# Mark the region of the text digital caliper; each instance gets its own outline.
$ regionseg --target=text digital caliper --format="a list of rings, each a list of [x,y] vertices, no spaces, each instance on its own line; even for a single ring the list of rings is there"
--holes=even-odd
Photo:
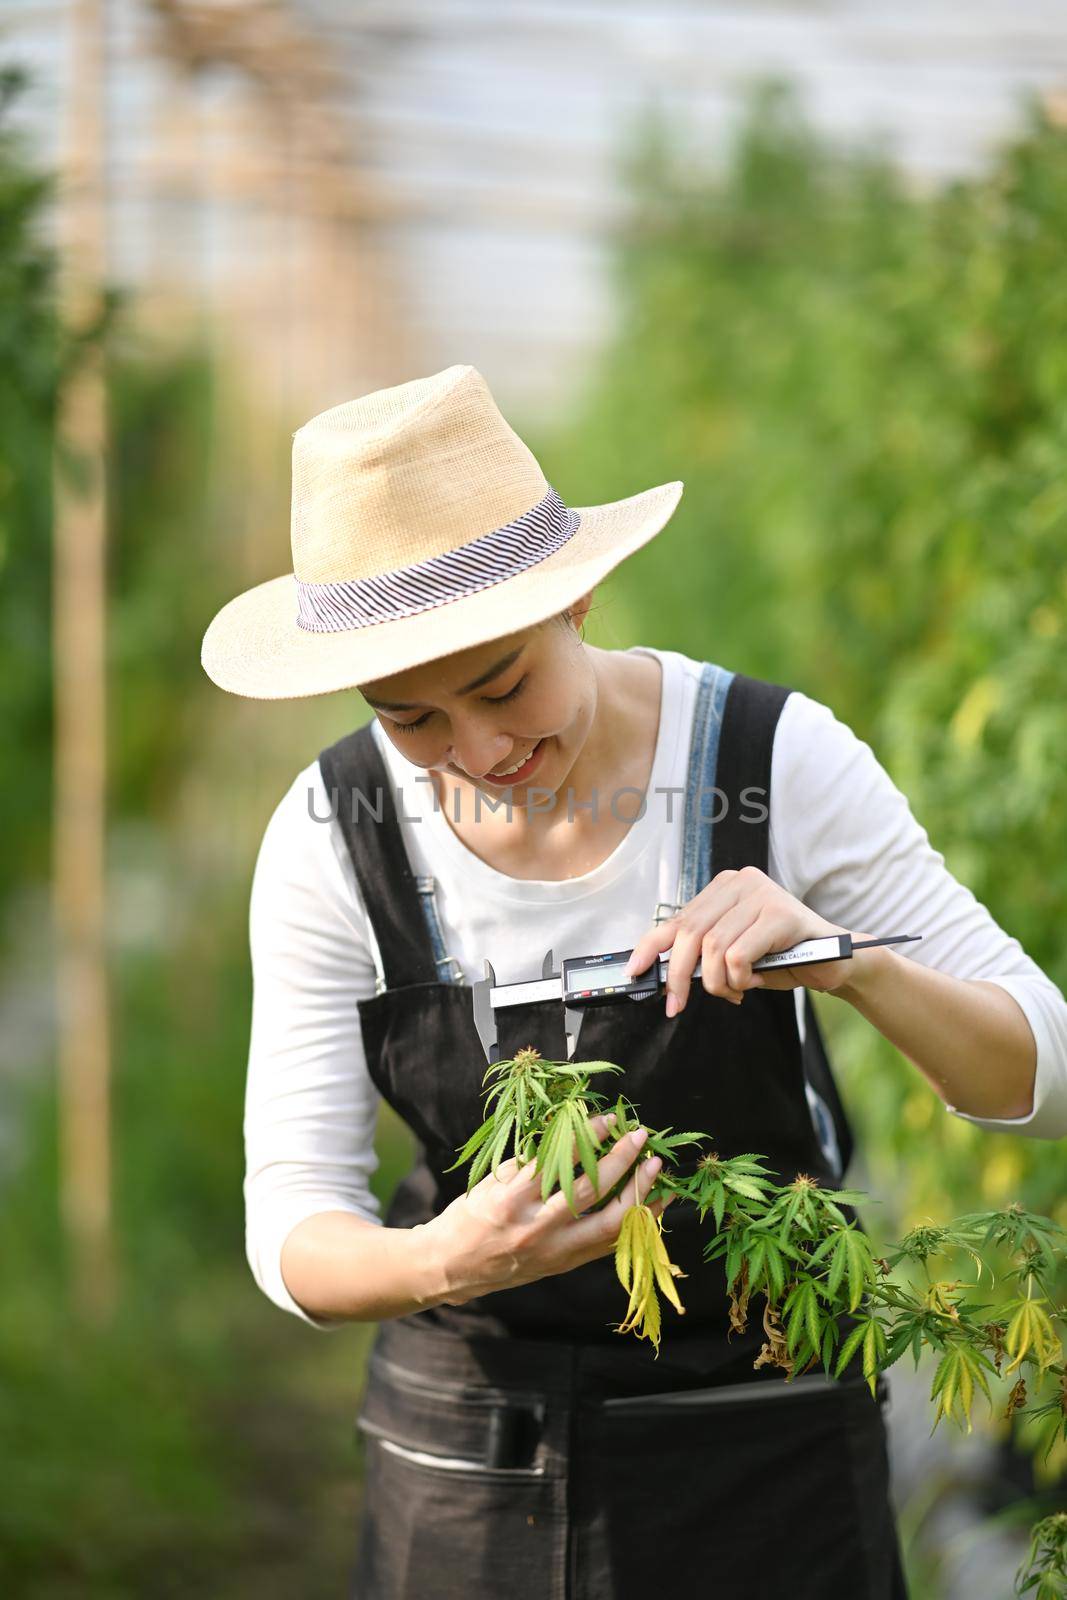
[[[553,999],[563,1002],[569,1060],[574,1055],[585,1011],[587,1007],[627,1000],[645,1000],[663,994],[670,956],[660,956],[644,973],[631,977],[626,974],[632,949],[563,959],[562,972],[555,969],[554,952],[550,949],[543,958],[541,979],[498,986],[492,963],[485,961],[485,977],[472,986],[474,1021],[489,1064],[500,1060],[495,1013],[500,1008]],[[781,951],[771,952],[753,963],[753,971],[763,971],[851,958],[855,950],[917,941],[922,935],[898,936],[855,942],[848,933],[808,939]],[[692,975],[695,980],[702,975],[699,962]]]

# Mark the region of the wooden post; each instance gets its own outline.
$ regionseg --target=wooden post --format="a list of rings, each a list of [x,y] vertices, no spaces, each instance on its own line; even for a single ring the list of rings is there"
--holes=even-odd
[[[105,842],[106,824],[106,403],[103,353],[97,344],[65,391],[57,424],[58,459],[54,476],[54,907],[56,938],[60,1213],[67,1243],[71,1300],[78,1314],[100,1324],[113,1312],[117,1290],[111,1211],[109,1083],[110,1041],[107,971]],[[69,330],[89,328],[98,313],[106,263],[105,58],[106,0],[71,0],[68,120],[59,199],[62,309]],[[63,459],[76,463],[76,476],[64,469]]]

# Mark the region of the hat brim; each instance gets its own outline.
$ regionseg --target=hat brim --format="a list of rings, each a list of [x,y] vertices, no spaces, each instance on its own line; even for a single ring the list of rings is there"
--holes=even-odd
[[[200,660],[208,676],[223,689],[248,698],[273,700],[308,697],[356,687],[532,626],[561,611],[594,586],[630,554],[651,540],[672,517],[684,486],[678,480],[605,505],[572,508],[580,514],[579,528],[564,546],[525,571],[473,594],[402,619],[330,633],[314,633],[298,626],[293,573],[267,581],[237,596],[219,611],[205,633]]]

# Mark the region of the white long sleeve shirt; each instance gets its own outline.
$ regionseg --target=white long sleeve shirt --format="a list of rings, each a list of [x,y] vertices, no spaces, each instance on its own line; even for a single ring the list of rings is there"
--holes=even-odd
[[[271,1301],[324,1331],[343,1324],[310,1316],[289,1294],[280,1271],[281,1248],[292,1228],[318,1211],[343,1210],[380,1225],[380,1209],[367,1183],[378,1162],[373,1147],[379,1095],[367,1072],[356,1003],[373,995],[381,961],[339,825],[331,819],[317,760],[300,772],[270,819],[258,856],[251,895],[250,933],[254,994],[244,1122],[247,1255],[255,1280]],[[871,750],[824,705],[793,691],[781,711],[773,745],[769,815],[769,875],[818,914],[841,927],[877,933],[921,932],[922,942],[906,948],[910,958],[960,978],[994,981],[1015,997],[1038,1045],[1035,1099],[1029,1116],[1005,1121],[969,1118],[982,1126],[1046,1138],[1067,1135],[1067,1000],[950,871]],[[608,858],[589,872],[563,881],[515,879],[497,871],[467,849],[436,805],[424,771],[403,758],[376,723],[373,732],[383,752],[413,871],[433,876],[445,945],[469,983],[481,978],[488,956],[502,984],[540,976],[541,955],[551,946],[557,957],[601,949],[632,946],[651,925],[660,902],[676,903],[682,850],[682,817],[692,720],[701,663],[675,652],[634,647],[662,664],[661,716],[645,807]],[[620,816],[638,810],[634,798],[619,800]]]

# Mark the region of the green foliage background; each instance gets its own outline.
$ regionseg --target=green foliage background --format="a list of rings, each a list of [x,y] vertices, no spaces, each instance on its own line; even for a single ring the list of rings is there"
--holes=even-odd
[[[722,179],[693,174],[662,125],[652,128],[630,164],[638,204],[635,237],[618,259],[618,333],[553,466],[564,497],[583,504],[681,476],[687,487],[670,531],[626,562],[609,613],[614,631],[791,685],[826,703],[873,747],[952,868],[1060,986],[1067,984],[1065,825],[1067,821],[1067,354],[1067,138],[1037,113],[988,174],[920,197],[877,156],[835,152],[814,140],[787,91],[770,88],[755,103]],[[865,1025],[832,1001],[822,1004],[877,1187],[905,1223],[1015,1197],[1067,1221],[1062,1145],[985,1133],[945,1113],[915,1072]]]
[[[18,840],[18,849],[0,852],[0,895],[10,890],[20,874],[44,874],[48,863],[47,810],[41,803],[49,784],[50,690],[48,654],[41,637],[41,621],[49,602],[50,478],[52,423],[62,357],[54,310],[54,263],[50,252],[39,242],[33,225],[48,196],[48,181],[27,162],[20,142],[9,129],[9,113],[22,83],[19,74],[0,71],[0,636],[4,667],[0,673],[0,724],[9,747],[19,749],[24,782],[0,786],[0,828],[6,841]]]
[[[1037,116],[982,177],[916,194],[879,159],[822,148],[782,90],[758,98],[728,160],[700,171],[661,123],[638,130],[628,159],[634,218],[616,253],[616,330],[575,409],[550,436],[515,421],[571,504],[611,499],[681,476],[687,489],[673,526],[604,587],[591,639],[611,646],[647,641],[788,683],[823,700],[870,742],[953,867],[1056,980],[1067,984],[1062,830],[1067,816],[1067,485],[1067,137]],[[242,705],[216,692],[199,671],[199,638],[215,607],[242,586],[286,569],[287,488],[280,468],[267,497],[233,425],[231,378],[206,345],[161,349],[139,335],[134,306],[111,331],[111,758],[116,1204],[125,1293],[116,1327],[92,1334],[65,1307],[63,1245],[57,1220],[53,1064],[30,1053],[0,1090],[0,1126],[14,1131],[0,1161],[0,1246],[7,1270],[0,1312],[0,1458],[20,1464],[0,1502],[0,1588],[54,1600],[89,1594],[331,1595],[339,1590],[355,1518],[350,1421],[368,1329],[323,1337],[272,1309],[252,1283],[242,1256],[240,1131],[249,998],[244,921],[252,860],[269,812],[297,769],[365,712],[352,696],[303,707]],[[53,260],[41,237],[49,185],[0,121],[0,715],[20,776],[0,793],[9,960],[48,871],[51,710],[49,580],[52,425],[63,376],[77,355],[56,327]],[[824,1010],[887,1226],[1017,1198],[1066,1222],[1062,1146],[986,1135],[947,1115],[913,1070],[832,1000]],[[406,1161],[405,1133],[385,1119],[376,1192],[387,1197]],[[279,530],[250,563],[239,547],[242,520]],[[260,440],[261,455],[287,465],[288,435]]]

